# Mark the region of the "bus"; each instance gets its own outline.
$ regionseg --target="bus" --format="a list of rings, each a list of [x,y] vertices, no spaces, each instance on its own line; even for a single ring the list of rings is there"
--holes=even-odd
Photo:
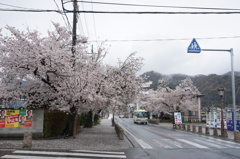
[[[148,122],[148,112],[145,110],[134,110],[133,115],[133,119],[134,123],[140,123],[147,124]]]

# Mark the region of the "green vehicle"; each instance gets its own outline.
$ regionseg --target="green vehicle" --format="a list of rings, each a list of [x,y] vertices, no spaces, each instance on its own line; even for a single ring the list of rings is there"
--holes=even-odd
[[[147,124],[148,122],[148,112],[145,110],[135,110],[133,113],[133,119],[134,123],[140,123]]]

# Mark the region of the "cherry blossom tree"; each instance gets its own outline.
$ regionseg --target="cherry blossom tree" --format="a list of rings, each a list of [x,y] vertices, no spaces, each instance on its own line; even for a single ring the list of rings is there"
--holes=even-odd
[[[14,27],[6,26],[6,30],[11,34],[4,35],[0,31],[0,73],[1,77],[0,82],[1,87],[0,91],[4,98],[11,98],[12,101],[17,101],[21,95],[27,98],[27,105],[34,108],[39,107],[68,110],[72,108],[73,112],[77,110],[82,112],[93,111],[97,111],[111,105],[105,104],[109,101],[116,101],[113,103],[129,102],[134,99],[139,89],[139,85],[140,81],[136,74],[141,68],[143,58],[136,57],[136,53],[132,53],[124,62],[119,61],[118,66],[110,66],[106,65],[102,62],[105,57],[107,52],[103,45],[95,52],[89,53],[87,41],[85,37],[78,36],[76,45],[74,47],[74,55],[72,51],[72,34],[65,28],[56,23],[53,23],[54,29],[48,32],[47,36],[43,36],[37,31],[33,31],[28,28],[27,31],[21,31]],[[117,104],[119,108],[127,105],[121,104]]]
[[[159,86],[157,90],[150,90],[149,89],[148,94],[142,95],[143,96],[140,101],[141,101],[141,107],[151,112],[155,113],[159,111],[161,112],[168,113],[168,114],[172,112],[179,111],[193,111],[197,110],[198,105],[196,96],[200,94],[200,93],[196,87],[194,86],[192,80],[189,78],[185,78],[187,79],[182,80],[180,84],[174,89],[170,88],[168,83],[169,83],[167,79],[163,79],[159,80]]]

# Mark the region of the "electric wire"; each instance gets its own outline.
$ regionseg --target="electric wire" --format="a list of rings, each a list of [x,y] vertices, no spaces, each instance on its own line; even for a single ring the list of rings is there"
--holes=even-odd
[[[72,29],[68,19],[67,17],[65,21],[64,15],[66,16],[65,12],[63,16],[63,14],[62,13],[62,17],[65,24],[67,28],[71,31]],[[57,3],[56,0],[53,0],[58,9],[59,11],[60,9],[60,8]],[[67,20],[67,21],[66,22],[66,20]]]
[[[86,15],[84,13],[83,18],[84,16],[85,25],[87,34],[87,38],[89,36],[88,23],[87,25]],[[82,8],[84,11],[84,5],[82,3]],[[82,12],[77,12],[80,13]]]
[[[4,5],[5,6],[17,8],[24,9],[33,9],[31,8],[27,8],[13,5],[2,3],[0,3],[0,5]]]
[[[96,41],[98,47],[99,47],[97,33],[96,28],[95,17],[94,12],[92,15],[93,19],[94,29]],[[93,12],[93,3],[91,3],[92,10]],[[93,0],[91,0],[91,1],[92,1]]]
[[[190,7],[178,6],[174,6],[158,5],[150,5],[140,4],[124,3],[116,3],[104,2],[96,1],[98,2],[94,1],[81,1],[83,0],[77,2],[86,3],[92,3],[104,5],[116,5],[125,6],[142,7],[147,7],[164,8],[171,8],[186,9],[190,9],[207,10],[240,10],[239,8],[222,8],[206,7]],[[68,1],[64,3],[68,3],[71,1]]]
[[[34,13],[43,12],[55,12],[60,14],[64,13],[64,11],[56,10],[51,10],[37,9],[12,9],[4,8],[0,8],[0,11],[17,12],[36,12]]]
[[[167,39],[167,38],[165,39],[128,39],[130,40],[125,39],[113,40],[115,39],[109,40],[100,40],[98,41],[105,42],[147,42],[162,41],[177,41],[192,40],[192,38],[171,38]],[[223,37],[205,37],[201,38],[201,37],[195,39],[203,40],[220,39],[229,39],[240,38],[240,34],[239,36],[235,36]],[[97,42],[94,40],[90,40],[87,42]]]
[[[161,12],[153,11],[155,12],[151,11],[129,11],[131,12],[123,11],[88,11],[84,10],[86,11],[77,11],[75,12],[82,13],[88,13],[109,14],[178,14],[180,15],[187,14],[185,15],[190,14],[204,14],[202,15],[207,14],[240,14],[240,11],[232,12],[172,12],[166,11]],[[66,10],[66,12],[71,12],[71,13],[75,11]]]
[[[78,27],[80,35],[85,36],[85,35],[82,23],[80,14],[78,13],[79,14],[78,19],[78,23],[79,21],[78,26]]]

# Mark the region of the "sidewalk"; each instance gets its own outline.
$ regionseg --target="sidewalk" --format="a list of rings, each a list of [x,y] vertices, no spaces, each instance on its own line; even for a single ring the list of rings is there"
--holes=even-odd
[[[191,131],[192,129],[192,125],[196,125],[196,133],[198,133],[198,126],[202,126],[202,134],[206,135],[205,134],[205,132],[206,124],[202,123],[204,124],[196,124],[193,123],[189,124],[185,124],[187,125],[191,125]],[[170,129],[173,129],[173,124],[171,123],[161,123],[157,126],[166,128]],[[228,132],[228,138],[226,139],[230,139],[233,140],[234,138],[234,133],[233,131],[229,131],[228,129],[227,134]],[[209,131],[210,135],[209,133],[209,136],[213,136],[213,128],[210,128]],[[217,129],[218,131],[218,135],[221,135],[221,129]],[[185,130],[184,130],[184,131],[188,132]],[[176,130],[178,130],[177,128]]]
[[[51,151],[52,150],[58,150],[62,151],[67,150],[105,150],[111,150],[115,151],[116,150],[129,149],[130,146],[127,140],[119,140],[116,134],[115,130],[113,126],[111,126],[111,120],[106,119],[102,119],[100,124],[91,128],[83,128],[79,134],[77,135],[76,139],[69,138],[67,139],[60,139],[38,140],[33,140],[32,143],[32,148],[30,149],[42,149]],[[22,140],[1,140],[0,143],[0,149],[21,149],[23,145],[23,144]]]

